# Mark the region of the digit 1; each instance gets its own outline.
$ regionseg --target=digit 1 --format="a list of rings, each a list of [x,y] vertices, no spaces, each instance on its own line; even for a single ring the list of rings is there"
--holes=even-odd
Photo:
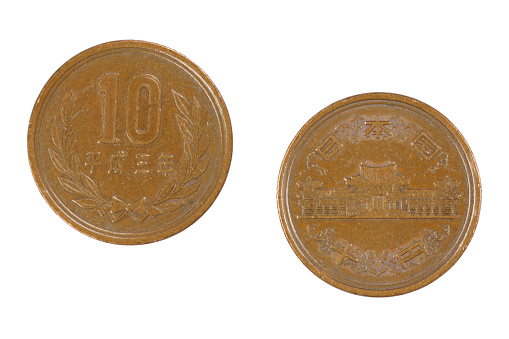
[[[102,134],[97,143],[120,143],[120,139],[117,138],[117,126],[118,104],[119,78],[119,73],[106,73],[98,80],[98,93],[103,96],[102,130]]]
[[[148,74],[139,74],[130,80],[127,91],[126,102],[126,130],[128,138],[135,144],[142,145],[150,144],[157,138],[160,132],[161,115],[162,95],[161,85],[159,81],[155,76]],[[144,88],[147,92],[147,96],[146,105],[143,105],[146,110],[146,124],[144,129],[140,128],[140,118],[142,107],[141,103],[142,91]]]

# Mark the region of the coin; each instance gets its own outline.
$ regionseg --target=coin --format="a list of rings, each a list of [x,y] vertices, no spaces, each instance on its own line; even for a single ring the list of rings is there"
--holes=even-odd
[[[473,236],[479,216],[481,199],[481,185],[474,157],[464,138],[448,119],[431,107],[417,100],[400,95],[384,93],[371,93],[350,97],[326,107],[305,124],[289,146],[280,170],[278,185],[278,207],[280,219],[288,242],[303,264],[325,282],[348,292],[368,296],[392,296],[414,291],[432,282],[443,274],[459,259]]]
[[[42,195],[54,211],[75,229],[98,240],[119,244],[144,244],[167,238],[185,229],[201,217],[214,201],[222,188],[229,169],[232,151],[232,135],[230,119],[224,102],[217,88],[203,71],[184,56],[164,46],[142,41],[115,41],[93,47],[77,55],[64,64],[46,83],[35,104],[28,129],[28,153],[33,176]]]

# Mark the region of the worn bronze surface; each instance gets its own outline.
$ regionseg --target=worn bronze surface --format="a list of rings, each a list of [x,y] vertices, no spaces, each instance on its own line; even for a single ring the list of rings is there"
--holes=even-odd
[[[317,114],[300,130],[287,151],[279,174],[278,197],[279,214],[287,240],[301,261],[316,275],[331,285],[352,293],[370,296],[393,296],[413,291],[430,283],[447,271],[462,255],[473,235],[479,216],[481,197],[481,186],[474,157],[463,137],[447,118],[431,107],[414,99],[395,94],[372,93],[351,97],[334,103]]]
[[[98,45],[79,54],[67,62],[52,76],[43,89],[33,110],[28,131],[28,154],[34,178],[43,196],[55,212],[74,228],[96,239],[117,244],[139,244],[157,241],[178,233],[193,223],[210,207],[224,184],[230,164],[232,149],[231,125],[228,113],[220,94],[212,82],[202,70],[182,55],[163,46],[142,41],[118,41]]]

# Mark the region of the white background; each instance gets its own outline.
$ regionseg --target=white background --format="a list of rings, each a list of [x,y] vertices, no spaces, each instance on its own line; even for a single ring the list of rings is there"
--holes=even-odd
[[[509,223],[507,217],[508,185],[509,5],[503,1],[356,1],[313,2],[171,1],[7,1],[2,4],[0,25],[2,80],[0,84],[2,121],[1,152],[0,338],[322,338],[326,337],[427,338],[431,337],[508,338],[508,284],[507,249]],[[121,39],[139,39],[163,44],[185,55],[208,74],[222,94],[232,119],[234,146],[230,172],[221,194],[206,214],[182,233],[154,244],[138,246],[118,246],[91,239],[68,226],[46,205],[31,176],[26,149],[26,135],[33,104],[46,81],[67,59],[96,44]],[[327,285],[305,268],[288,245],[279,222],[276,204],[277,174],[286,149],[302,125],[322,108],[344,97],[374,91],[394,92],[419,99],[445,114],[465,136],[476,157],[483,186],[483,200],[480,220],[471,244],[455,266],[433,284],[409,294],[388,299],[355,296]]]

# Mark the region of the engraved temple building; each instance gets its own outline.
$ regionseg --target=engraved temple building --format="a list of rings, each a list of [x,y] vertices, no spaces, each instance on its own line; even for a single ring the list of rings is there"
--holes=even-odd
[[[409,189],[410,179],[403,175],[398,174],[395,161],[384,165],[369,165],[366,160],[360,164],[358,174],[344,179],[347,187],[343,189],[330,189],[322,188],[323,183],[314,180],[309,176],[304,180],[297,183],[299,190],[298,198],[299,206],[299,218],[452,218],[456,217],[459,194],[456,189],[459,184],[458,180],[452,180],[448,176],[436,183],[434,189]]]

